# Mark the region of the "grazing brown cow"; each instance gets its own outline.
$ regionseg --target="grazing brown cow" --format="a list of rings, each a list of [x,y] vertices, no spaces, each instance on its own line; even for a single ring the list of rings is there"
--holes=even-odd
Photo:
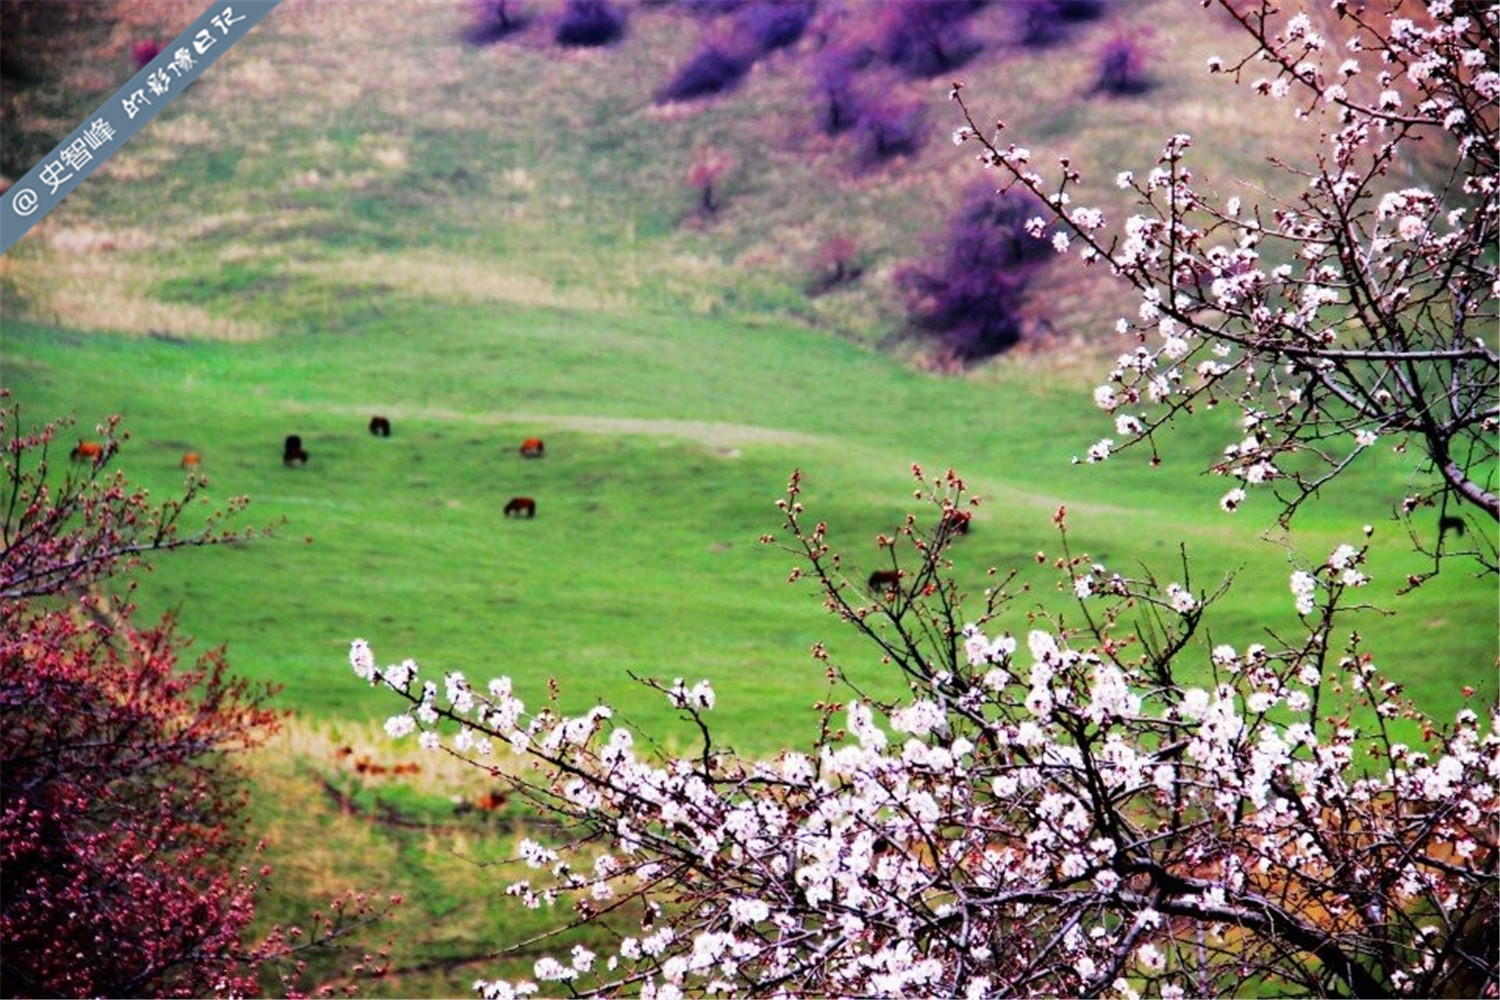
[[[523,457],[530,458],[540,458],[544,456],[544,446],[543,441],[539,438],[532,437],[524,440],[521,445],[520,452]]]
[[[369,755],[365,754],[354,761],[354,767],[357,773],[375,776],[383,776],[389,773],[390,769],[388,766],[374,762]]]
[[[180,467],[185,470],[191,470],[199,468],[201,461],[201,457],[197,452],[189,451],[184,454],[180,463]]]
[[[383,416],[372,416],[369,425],[369,430],[372,435],[387,438],[391,435],[391,425],[389,419]]]
[[[476,811],[485,812],[495,812],[503,808],[507,801],[507,797],[501,789],[496,789],[484,793],[472,801],[460,796],[454,796],[454,812],[458,815],[468,814]]]
[[[1445,515],[1440,518],[1439,528],[1440,537],[1445,536],[1450,531],[1459,536],[1464,536],[1466,529],[1466,523],[1462,517],[1453,515]]]
[[[284,445],[283,458],[284,465],[289,467],[296,463],[306,466],[309,458],[308,452],[303,449],[302,440],[299,435],[293,434],[286,437]]]
[[[871,573],[868,579],[868,588],[873,591],[883,593],[889,591],[899,590],[902,573],[898,570],[878,570]]]
[[[70,459],[75,462],[98,462],[103,459],[104,449],[100,443],[80,440],[79,444],[70,451]]]
[[[529,497],[514,497],[504,506],[504,515],[508,517],[518,517],[523,516],[530,518],[535,517],[536,507],[536,501]]]

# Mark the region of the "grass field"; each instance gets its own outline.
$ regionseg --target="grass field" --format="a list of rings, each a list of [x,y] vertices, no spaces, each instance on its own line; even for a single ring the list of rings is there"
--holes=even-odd
[[[465,962],[533,933],[499,892],[505,876],[473,864],[503,859],[521,814],[454,820],[449,795],[478,793],[481,777],[429,772],[409,782],[365,780],[336,762],[331,749],[347,742],[393,758],[413,750],[379,747],[372,724],[391,707],[356,682],[347,665],[348,640],[364,636],[384,661],[414,656],[429,672],[510,673],[534,702],[556,678],[570,706],[604,698],[669,746],[689,738],[659,697],[631,684],[626,673],[713,679],[723,738],[751,754],[809,741],[824,680],[806,650],[821,639],[864,681],[887,684],[870,652],[844,642],[809,587],[787,587],[788,555],[756,540],[780,526],[775,503],[794,467],[806,474],[806,500],[859,575],[910,504],[910,463],[958,470],[985,502],[956,555],[960,577],[977,591],[989,566],[1026,569],[1036,602],[1065,607],[1033,555],[1058,550],[1050,516],[1067,504],[1072,546],[1115,566],[1177,578],[1184,545],[1199,589],[1237,575],[1211,639],[1243,645],[1294,623],[1287,573],[1374,525],[1371,600],[1390,611],[1359,622],[1377,663],[1432,715],[1451,714],[1466,682],[1495,697],[1495,588],[1455,567],[1409,598],[1393,593],[1415,562],[1386,508],[1411,472],[1396,455],[1374,457],[1281,534],[1263,501],[1227,517],[1215,505],[1226,484],[1198,473],[1223,444],[1222,427],[1183,427],[1160,469],[1129,453],[1100,467],[1069,462],[1110,428],[1087,398],[1119,299],[1094,276],[1056,271],[1037,293],[1059,339],[954,378],[923,371],[923,347],[903,340],[890,272],[919,253],[974,169],[945,140],[948,110],[936,83],[901,85],[930,98],[936,137],[922,157],[873,176],[851,173],[845,150],[801,125],[806,83],[789,58],[756,70],[740,97],[691,109],[654,108],[646,96],[694,40],[643,9],[623,53],[552,53],[535,46],[478,50],[459,45],[460,5],[287,4],[0,262],[5,305],[0,381],[33,420],[72,415],[84,437],[105,414],[122,413],[131,436],[116,466],[163,496],[181,485],[181,453],[198,450],[215,499],[249,495],[248,525],[280,523],[272,540],[171,556],[140,582],[139,602],[149,614],[172,608],[202,645],[226,644],[239,672],[283,685],[280,703],[297,713],[288,737],[257,757],[257,815],[280,873],[264,918],[290,920],[304,900],[348,886],[405,891],[410,901],[392,925],[405,977],[380,985],[387,995],[454,994],[492,966]],[[1180,126],[1235,136],[1210,163],[1225,178],[1256,175],[1259,143],[1279,141],[1269,121],[1234,114],[1201,90],[1196,66],[1225,43],[1212,20],[1164,3],[1125,5],[1072,49],[985,57],[965,76],[1036,139],[1094,150],[1105,164],[1148,164],[1159,137]],[[1092,49],[1113,30],[1151,26],[1161,59],[1156,92],[1141,102],[1080,103]],[[861,283],[812,300],[802,293],[817,245],[837,231],[854,233],[869,264]],[[695,223],[684,174],[695,148],[727,148],[738,161],[720,218]],[[131,6],[134,31],[198,14],[198,4]],[[279,445],[298,432],[313,457],[306,468],[283,468]],[[535,521],[504,519],[504,501],[520,493],[538,499]],[[526,462],[516,448],[527,435],[546,438],[548,457]],[[61,85],[82,114],[93,95],[75,80]],[[372,413],[392,418],[388,441],[365,432]],[[388,806],[416,826],[369,822]]]
[[[803,651],[833,630],[810,593],[785,586],[790,558],[756,539],[780,526],[774,504],[794,466],[807,475],[809,505],[829,521],[856,574],[873,566],[873,536],[901,521],[912,462],[957,468],[984,499],[976,532],[959,549],[962,570],[977,588],[987,566],[1027,566],[1038,549],[1056,551],[1049,517],[1060,503],[1071,506],[1072,544],[1127,569],[1142,561],[1169,575],[1186,543],[1200,586],[1239,573],[1226,621],[1250,642],[1266,627],[1290,625],[1289,550],[1258,537],[1255,506],[1229,519],[1213,503],[1222,484],[1194,474],[1212,443],[1186,437],[1165,467],[1071,465],[1092,421],[1086,398],[993,380],[959,382],[913,372],[873,352],[798,330],[683,322],[667,316],[578,318],[534,309],[501,316],[413,309],[371,323],[357,341],[293,336],[242,345],[132,341],[16,326],[6,336],[18,359],[8,375],[27,413],[123,412],[133,437],[118,463],[134,479],[166,492],[179,483],[182,451],[200,451],[216,497],[251,496],[250,524],[286,519],[274,539],[232,549],[189,552],[164,561],[142,587],[145,608],[180,607],[188,633],[228,644],[241,671],[284,684],[286,703],[314,716],[354,719],[380,708],[347,675],[347,641],[362,635],[386,658],[414,657],[436,670],[505,671],[537,689],[554,676],[571,698],[613,697],[650,720],[663,714],[623,679],[624,671],[709,675],[722,692],[724,725],[737,743],[759,753],[780,740],[756,721],[805,701],[817,673]],[[1482,684],[1493,638],[1477,625],[1490,613],[1490,594],[1453,572],[1364,626],[1368,637],[1424,701],[1452,704],[1454,673],[1401,666],[1445,648]],[[1381,514],[1352,491],[1315,511],[1296,546],[1322,554]],[[1406,567],[1403,536],[1383,528],[1376,545],[1376,573],[1393,582]],[[300,432],[314,458],[306,468],[283,468],[278,446],[288,432]],[[536,520],[506,520],[500,508],[514,494],[538,498]],[[518,442],[534,432],[549,442],[545,460],[521,459]],[[363,424],[376,411],[393,418],[393,438],[370,438]],[[421,320],[452,332],[420,343],[401,332]],[[795,357],[808,375],[792,378],[780,358]],[[1388,485],[1372,470],[1371,493]]]

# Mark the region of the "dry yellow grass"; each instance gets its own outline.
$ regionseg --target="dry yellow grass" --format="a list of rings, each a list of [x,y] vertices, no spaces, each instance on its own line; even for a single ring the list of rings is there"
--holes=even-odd
[[[378,283],[404,293],[436,301],[468,304],[486,302],[538,307],[565,308],[595,312],[619,310],[629,306],[625,294],[609,294],[593,288],[559,289],[552,280],[441,251],[415,250],[398,253],[347,256],[332,260],[291,263],[290,270],[333,282],[354,283],[363,282]]]
[[[31,259],[0,258],[0,276],[9,281],[21,299],[32,302],[31,316],[58,326],[139,336],[153,334],[241,342],[261,339],[271,332],[261,324],[215,316],[196,306],[163,302],[141,294],[156,279],[147,259],[157,237],[140,229],[119,229],[90,225],[63,225],[46,220],[36,229],[51,251],[42,267]]]

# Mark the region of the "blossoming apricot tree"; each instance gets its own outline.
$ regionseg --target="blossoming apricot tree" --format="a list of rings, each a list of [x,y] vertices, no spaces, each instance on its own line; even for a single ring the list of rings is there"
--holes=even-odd
[[[1065,511],[1057,511],[1062,570],[1078,599],[1077,618],[1035,619],[1022,637],[995,628],[1010,581],[996,579],[970,620],[950,573],[949,547],[970,501],[951,472],[918,490],[930,508],[879,542],[901,574],[898,586],[874,595],[846,575],[820,524],[808,524],[795,477],[783,504],[789,546],[833,613],[875,644],[910,694],[890,701],[861,692],[822,649],[814,650],[848,697],[823,703],[811,751],[789,749],[766,761],[715,748],[709,721],[717,699],[710,683],[650,682],[703,733],[701,750],[682,758],[643,754],[606,704],[570,717],[550,705],[531,710],[505,676],[478,685],[456,671],[425,681],[413,661],[381,667],[362,640],[350,649],[354,672],[406,703],[386,729],[500,772],[512,753],[538,766],[515,780],[577,836],[565,846],[523,841],[519,859],[536,872],[506,889],[525,907],[570,903],[580,919],[599,923],[615,935],[608,955],[584,948],[536,962],[532,982],[479,981],[482,995],[682,995],[1215,996],[1264,987],[1317,996],[1492,995],[1500,984],[1496,950],[1500,719],[1466,708],[1442,726],[1403,703],[1345,623],[1366,580],[1363,547],[1347,544],[1293,576],[1291,597],[1305,629],[1281,643],[1205,648],[1198,638],[1215,597],[1181,581],[1124,576],[1068,552]]]
[[[978,124],[955,84],[952,94],[967,121],[954,140],[979,145],[982,165],[1045,201],[1048,217],[1033,220],[1038,233],[1047,225],[1055,248],[1110,271],[1140,292],[1139,312],[1118,322],[1139,344],[1121,356],[1094,400],[1115,418],[1115,435],[1089,449],[1091,462],[1132,446],[1146,446],[1156,459],[1159,431],[1178,416],[1226,403],[1240,410],[1240,430],[1212,471],[1239,481],[1221,500],[1231,512],[1246,500],[1246,488],[1269,486],[1279,497],[1283,520],[1378,443],[1418,452],[1425,465],[1393,507],[1406,519],[1417,547],[1432,554],[1432,569],[1409,580],[1414,586],[1438,570],[1442,556],[1459,548],[1495,571],[1494,533],[1462,530],[1500,520],[1496,475],[1500,358],[1495,341],[1500,287],[1500,174],[1497,170],[1500,6],[1436,1],[1418,13],[1411,5],[1332,2],[1322,6],[1219,2],[1252,43],[1239,59],[1213,58],[1208,69],[1247,84],[1254,93],[1284,104],[1314,152],[1307,163],[1274,165],[1297,193],[1257,203],[1203,189],[1194,171],[1191,135],[1173,134],[1149,172],[1121,171],[1115,181],[1137,199],[1138,210],[1116,227],[1099,208],[1076,203],[1085,179],[1075,158],[1064,155],[1051,179],[1033,167],[1031,151]],[[1421,531],[1411,515],[1435,504],[1439,514]]]
[[[714,741],[715,691],[707,681],[646,681],[697,727],[702,746],[682,757],[647,751],[602,703],[580,715],[527,704],[508,677],[478,682],[455,670],[428,680],[412,660],[382,667],[363,640],[350,647],[354,672],[401,703],[386,730],[512,778],[575,836],[566,843],[521,842],[518,861],[532,872],[506,889],[523,907],[567,906],[611,943],[538,959],[527,981],[479,980],[481,995],[1014,996],[1500,996],[1500,714],[1471,700],[1449,723],[1428,718],[1401,698],[1353,627],[1368,580],[1364,539],[1352,539],[1291,573],[1287,600],[1301,627],[1232,645],[1209,631],[1220,589],[1194,585],[1186,558],[1175,580],[1123,572],[1070,551],[1065,510],[1057,510],[1058,570],[1075,609],[1004,628],[1015,579],[994,574],[982,595],[966,598],[955,581],[953,546],[976,502],[953,472],[930,480],[915,468],[921,509],[876,543],[889,564],[878,588],[855,576],[802,505],[800,475],[788,487],[781,540],[831,612],[873,646],[907,691],[895,699],[862,689],[821,645],[813,650],[840,694],[818,705],[813,739],[764,760],[744,759]],[[1146,207],[1113,236],[1102,211],[1070,204],[1082,176],[1067,159],[1056,185],[1030,170],[1028,153],[968,124],[957,137],[983,146],[982,160],[1051,206],[1053,245],[1109,267],[1140,290],[1139,344],[1096,395],[1127,441],[1155,449],[1157,432],[1179,413],[1230,400],[1245,426],[1217,469],[1249,486],[1271,483],[1289,517],[1381,435],[1414,443],[1426,470],[1400,508],[1459,505],[1475,518],[1496,517],[1494,423],[1496,256],[1494,9],[1461,16],[1439,1],[1425,24],[1333,3],[1348,24],[1349,61],[1330,77],[1320,58],[1330,45],[1306,16],[1226,4],[1257,47],[1232,73],[1264,60],[1270,97],[1308,89],[1303,116],[1329,123],[1301,200],[1248,208],[1195,191],[1187,136],[1175,136],[1148,177],[1120,176]],[[1404,148],[1429,135],[1452,142],[1457,164],[1436,188],[1387,181]],[[1493,545],[1476,529],[1467,543],[1480,564],[1495,568]],[[1379,94],[1365,101],[1349,78],[1375,75]],[[1414,535],[1439,560],[1456,552]]]

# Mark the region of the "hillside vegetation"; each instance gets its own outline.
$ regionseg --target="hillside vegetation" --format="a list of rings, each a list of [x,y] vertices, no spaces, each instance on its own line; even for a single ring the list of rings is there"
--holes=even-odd
[[[1295,619],[1286,580],[1300,552],[1320,557],[1375,525],[1370,571],[1379,589],[1362,631],[1385,671],[1434,716],[1456,708],[1463,683],[1495,695],[1494,588],[1454,569],[1407,598],[1393,593],[1415,563],[1401,529],[1370,499],[1410,475],[1406,458],[1384,454],[1304,513],[1287,537],[1254,502],[1230,516],[1215,505],[1224,483],[1197,475],[1218,445],[1210,426],[1185,427],[1161,469],[1130,453],[1100,468],[1070,462],[1109,428],[1086,391],[1120,346],[1111,331],[1121,300],[1102,275],[1050,265],[1027,291],[1021,348],[955,375],[908,326],[895,272],[927,256],[979,169],[949,142],[948,80],[888,78],[891,98],[923,103],[929,134],[920,153],[862,167],[849,140],[819,133],[807,69],[817,38],[759,60],[736,91],[713,100],[660,104],[653,95],[718,23],[655,5],[632,6],[625,40],[608,49],[560,49],[530,35],[484,47],[464,41],[473,9],[465,4],[286,3],[0,260],[4,327],[0,381],[32,419],[71,414],[80,437],[117,411],[131,435],[116,466],[157,492],[179,488],[183,452],[198,451],[215,497],[250,496],[249,523],[281,522],[274,540],[173,555],[140,581],[139,601],[151,613],[173,607],[202,646],[225,644],[237,672],[281,683],[295,738],[267,753],[261,810],[290,894],[266,910],[282,918],[299,895],[352,884],[407,892],[397,966],[423,971],[380,987],[396,996],[464,990],[474,971],[460,963],[523,934],[507,901],[474,900],[472,858],[505,855],[484,825],[449,828],[454,782],[366,780],[335,757],[337,746],[375,747],[375,700],[348,672],[348,641],[363,636],[383,659],[417,658],[428,672],[507,673],[538,703],[553,678],[572,707],[602,697],[669,745],[693,736],[627,674],[713,679],[723,735],[753,754],[807,741],[825,677],[805,651],[823,639],[865,684],[893,684],[867,650],[846,646],[810,590],[787,587],[788,558],[757,539],[780,524],[775,504],[792,468],[805,471],[805,497],[860,580],[878,560],[873,537],[901,522],[910,496],[910,464],[957,469],[984,501],[958,552],[958,574],[977,592],[990,565],[1036,573],[1034,601],[1065,609],[1036,555],[1059,555],[1050,517],[1066,504],[1073,548],[1112,565],[1180,580],[1185,547],[1195,590],[1235,573],[1224,640],[1246,644]],[[989,5],[970,20],[985,46],[959,73],[972,97],[1044,153],[1091,162],[1097,203],[1116,206],[1115,169],[1149,169],[1166,133],[1195,132],[1206,172],[1225,188],[1265,181],[1265,156],[1297,154],[1281,131],[1200,67],[1232,41],[1196,4],[1120,3],[1055,47],[1016,46],[1004,4]],[[31,140],[66,131],[128,75],[131,40],[171,34],[202,10],[192,3],[115,4],[113,29],[79,25],[72,67],[32,86]],[[1150,56],[1151,90],[1130,98],[1088,97],[1102,46],[1128,33]],[[707,149],[727,157],[714,212],[703,214],[688,172]],[[836,236],[857,247],[858,277],[811,295]],[[300,433],[311,456],[305,469],[282,466],[282,438]],[[357,823],[384,808],[418,819],[416,830]],[[534,521],[501,516],[514,495],[537,498]],[[517,445],[532,434],[546,439],[546,459],[523,460]],[[375,413],[391,418],[389,440],[365,431]]]
[[[628,308],[703,315],[783,315],[863,341],[888,342],[901,329],[903,312],[889,277],[901,264],[923,257],[979,171],[946,141],[957,120],[945,97],[949,81],[867,71],[858,86],[926,110],[921,153],[863,167],[854,138],[821,134],[815,85],[817,38],[758,60],[739,89],[720,99],[660,104],[653,95],[703,39],[725,33],[722,18],[690,18],[653,5],[634,9],[625,41],[606,49],[563,49],[545,44],[545,31],[484,48],[464,43],[470,4],[284,5],[38,228],[7,265],[10,300],[71,326],[235,341],[345,326],[376,302],[398,297],[613,311]],[[1104,165],[1094,179],[1105,204],[1116,201],[1113,166],[1149,167],[1165,133],[1189,128],[1211,152],[1205,167],[1225,185],[1260,177],[1278,138],[1269,119],[1228,110],[1228,83],[1205,79],[1202,61],[1225,45],[1214,16],[1161,4],[1109,4],[1109,17],[1075,26],[1067,43],[1032,49],[1016,44],[1008,4],[992,4],[966,22],[986,46],[960,71],[979,101],[1006,119],[1015,134]],[[1036,312],[1065,341],[1093,340],[1114,321],[1110,303],[1093,278],[1065,272],[1037,292]],[[1153,58],[1154,89],[1134,99],[1088,98],[1101,48],[1119,35],[1133,36]],[[818,256],[836,236],[848,237],[865,269],[860,280],[816,299],[802,293],[823,266]],[[168,34],[162,24],[190,15],[182,4],[131,4],[110,45],[118,66],[130,39]],[[688,172],[703,150],[716,150],[731,164],[716,186],[719,212],[700,219]],[[95,88],[72,103],[81,117],[112,83],[102,73],[78,69],[67,82]],[[852,21],[873,18],[869,6],[830,7]]]

